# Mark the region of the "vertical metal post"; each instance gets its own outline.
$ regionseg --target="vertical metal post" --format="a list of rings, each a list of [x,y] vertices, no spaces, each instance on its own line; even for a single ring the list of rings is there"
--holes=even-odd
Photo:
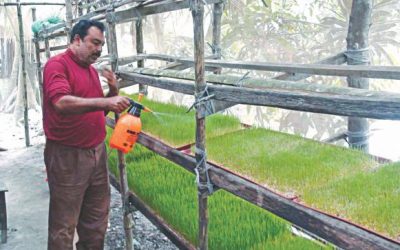
[[[43,88],[43,83],[41,66],[40,51],[40,46],[37,33],[35,33],[34,36],[35,54],[36,58],[37,70],[37,77],[38,81],[39,89],[41,104],[42,106]],[[34,23],[37,19],[36,16],[36,8],[33,8],[31,9],[32,13],[32,19]]]
[[[204,4],[202,0],[190,0],[194,29],[194,51],[195,73],[195,93],[196,101],[202,97],[202,93],[205,93],[206,88],[205,75],[204,52],[204,31],[203,27],[204,9]],[[198,184],[202,184],[207,183],[206,154],[205,153],[205,118],[200,118],[199,114],[203,112],[204,106],[200,104],[196,110],[196,154],[195,152],[199,182]],[[198,185],[198,198],[199,220],[199,250],[208,250],[208,189],[202,185]]]
[[[126,163],[124,155],[122,151],[118,151],[118,164],[120,175],[120,188],[121,196],[123,207],[123,216],[125,236],[125,250],[133,250],[133,234],[132,236],[133,221],[130,213],[129,194],[129,190],[126,169]],[[107,43],[109,46],[109,53],[113,72],[117,71],[118,61],[118,56],[117,41],[114,18],[114,8],[107,9],[107,18],[106,18],[108,26],[107,33]],[[119,115],[115,112],[115,121],[118,122]]]
[[[141,18],[140,18],[136,21],[135,26],[136,24],[136,50],[137,54],[142,54],[144,51],[144,47],[143,28],[143,23]],[[146,95],[147,95],[147,86],[142,84],[139,84],[139,93]],[[138,68],[143,68],[144,66],[144,60],[142,59],[143,60],[138,60],[137,65]]]
[[[26,148],[30,146],[29,130],[28,111],[27,88],[26,77],[27,73],[26,70],[25,53],[24,34],[22,18],[22,12],[21,7],[20,0],[17,0],[17,10],[18,16],[19,30],[20,50],[22,61],[22,79],[23,93],[24,115],[25,138],[25,142]]]
[[[369,46],[368,39],[371,22],[372,4],[372,0],[353,0],[349,23],[349,26],[347,38],[347,51],[346,53],[348,65],[368,65],[370,61],[369,54]],[[368,120],[364,118],[352,117],[348,117],[348,135],[350,147],[360,149],[366,152],[369,151],[368,139],[369,127]],[[369,87],[369,78],[349,77],[347,79],[349,87],[368,89]]]

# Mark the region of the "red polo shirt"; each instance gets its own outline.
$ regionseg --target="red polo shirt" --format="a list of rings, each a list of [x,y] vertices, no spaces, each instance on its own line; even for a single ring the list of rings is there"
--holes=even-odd
[[[104,97],[97,71],[91,66],[88,67],[83,65],[70,49],[49,59],[44,68],[43,78],[43,91],[44,95],[43,102],[43,125],[46,138],[57,142],[64,145],[73,146],[81,148],[92,148],[103,142],[106,134],[104,111],[98,111],[81,114],[64,115],[58,114],[55,110],[54,105],[62,96],[69,95],[85,98],[93,98]]]

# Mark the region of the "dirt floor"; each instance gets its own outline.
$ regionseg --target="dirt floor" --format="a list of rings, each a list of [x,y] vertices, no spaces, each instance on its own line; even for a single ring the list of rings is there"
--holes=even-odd
[[[12,115],[8,114],[0,113],[0,148],[7,150],[5,151],[0,151],[0,181],[6,185],[9,191],[6,194],[6,199],[8,223],[8,241],[4,244],[0,244],[0,250],[27,250],[46,249],[47,243],[47,233],[48,203],[49,195],[43,158],[44,137],[41,131],[40,118],[36,118],[35,114],[31,115],[30,128],[31,146],[27,148],[25,146],[23,127],[15,125]],[[142,214],[136,212],[133,214],[135,223],[134,233],[134,241],[135,249],[164,249],[168,250],[177,248],[148,221]],[[124,234],[122,226],[122,222],[121,199],[119,194],[113,187],[110,215],[109,226],[106,237],[106,244],[105,249],[124,249]]]

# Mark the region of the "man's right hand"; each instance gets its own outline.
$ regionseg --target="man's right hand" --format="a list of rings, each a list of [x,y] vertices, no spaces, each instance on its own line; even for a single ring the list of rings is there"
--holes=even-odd
[[[130,101],[128,97],[122,96],[112,96],[114,97],[110,97],[106,98],[107,103],[106,104],[106,109],[113,112],[120,113],[122,112],[129,107],[130,107]]]

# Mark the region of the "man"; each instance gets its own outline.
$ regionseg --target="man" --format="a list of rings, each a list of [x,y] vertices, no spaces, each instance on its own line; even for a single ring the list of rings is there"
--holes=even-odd
[[[129,99],[118,95],[115,75],[109,71],[104,71],[103,76],[107,79],[109,87],[109,93],[104,97],[97,72],[91,65],[100,56],[104,42],[104,25],[100,22],[88,20],[81,20],[72,28],[70,45],[67,51],[49,59],[44,68],[44,84],[43,121],[46,138],[46,144],[44,155],[50,193],[48,244],[48,249],[57,250],[72,249],[75,228],[80,239],[76,245],[77,249],[103,249],[105,232],[107,227],[110,195],[107,167],[107,156],[104,141],[106,133],[105,128],[105,115],[108,111],[121,112],[129,107]]]

